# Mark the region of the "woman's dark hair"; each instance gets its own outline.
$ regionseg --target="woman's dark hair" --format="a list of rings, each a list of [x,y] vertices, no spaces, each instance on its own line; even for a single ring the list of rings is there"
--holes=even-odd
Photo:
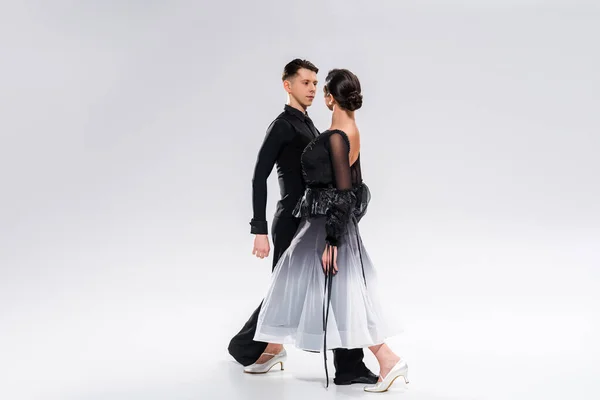
[[[294,59],[285,65],[282,75],[282,81],[288,80],[297,74],[299,70],[303,68],[318,73],[318,68],[308,60]]]
[[[326,94],[331,94],[338,104],[344,109],[350,111],[354,111],[361,108],[363,98],[361,92],[361,87],[360,82],[356,75],[346,69],[331,69],[328,74],[325,81],[324,90]]]

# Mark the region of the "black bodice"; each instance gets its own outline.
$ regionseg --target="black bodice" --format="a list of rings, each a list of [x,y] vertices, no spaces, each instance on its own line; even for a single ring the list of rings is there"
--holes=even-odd
[[[298,203],[294,211],[295,216],[304,217],[326,216],[326,239],[328,244],[337,246],[346,231],[347,224],[353,216],[358,220],[365,214],[370,197],[369,188],[363,183],[360,165],[360,157],[350,166],[349,154],[350,150],[350,142],[346,134],[340,130],[327,130],[315,139],[305,148],[301,159],[303,176],[307,186],[304,194]]]

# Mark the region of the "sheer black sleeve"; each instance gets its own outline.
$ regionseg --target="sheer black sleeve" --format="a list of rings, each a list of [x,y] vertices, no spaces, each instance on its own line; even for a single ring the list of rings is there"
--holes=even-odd
[[[350,146],[347,138],[344,134],[337,132],[333,132],[329,139],[329,147],[330,159],[334,175],[336,190],[332,205],[327,212],[326,219],[326,240],[327,244],[338,247],[340,239],[346,231],[347,224],[350,219],[353,207],[356,202],[356,198],[352,188],[352,176],[349,161],[349,154]]]
[[[286,121],[282,119],[276,119],[269,127],[257,157],[252,182],[253,219],[250,222],[252,234],[268,234],[268,225],[266,219],[267,187],[267,180],[271,173],[275,163],[282,148],[288,143],[293,132],[291,125]]]

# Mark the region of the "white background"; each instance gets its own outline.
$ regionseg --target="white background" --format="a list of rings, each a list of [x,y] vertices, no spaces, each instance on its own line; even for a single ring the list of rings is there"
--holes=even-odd
[[[324,389],[322,358],[292,349],[286,371],[259,377],[244,375],[225,348],[266,292],[272,262],[251,257],[251,174],[266,128],[286,102],[280,79],[283,66],[294,57],[307,58],[319,67],[321,83],[331,67],[349,68],[360,76],[365,104],[356,116],[362,132],[362,173],[374,196],[368,213],[361,223],[362,237],[384,283],[381,295],[406,331],[389,344],[410,363],[410,385],[397,381],[391,395],[408,399],[598,399],[600,244],[600,112],[599,54],[600,8],[591,1],[266,1],[5,1],[0,8],[0,394],[3,399],[85,400],[368,397],[359,386]],[[329,127],[329,113],[319,96],[309,112],[320,131]],[[275,172],[269,180],[268,222],[279,197]],[[375,359],[368,353],[365,361],[377,373]]]

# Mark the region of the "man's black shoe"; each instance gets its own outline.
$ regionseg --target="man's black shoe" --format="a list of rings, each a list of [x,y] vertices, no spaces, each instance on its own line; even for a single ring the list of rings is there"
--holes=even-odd
[[[366,369],[366,370],[357,375],[353,375],[345,374],[341,376],[334,378],[334,384],[339,385],[348,385],[357,383],[364,384],[376,384],[379,378],[377,375],[373,374],[370,370]]]

